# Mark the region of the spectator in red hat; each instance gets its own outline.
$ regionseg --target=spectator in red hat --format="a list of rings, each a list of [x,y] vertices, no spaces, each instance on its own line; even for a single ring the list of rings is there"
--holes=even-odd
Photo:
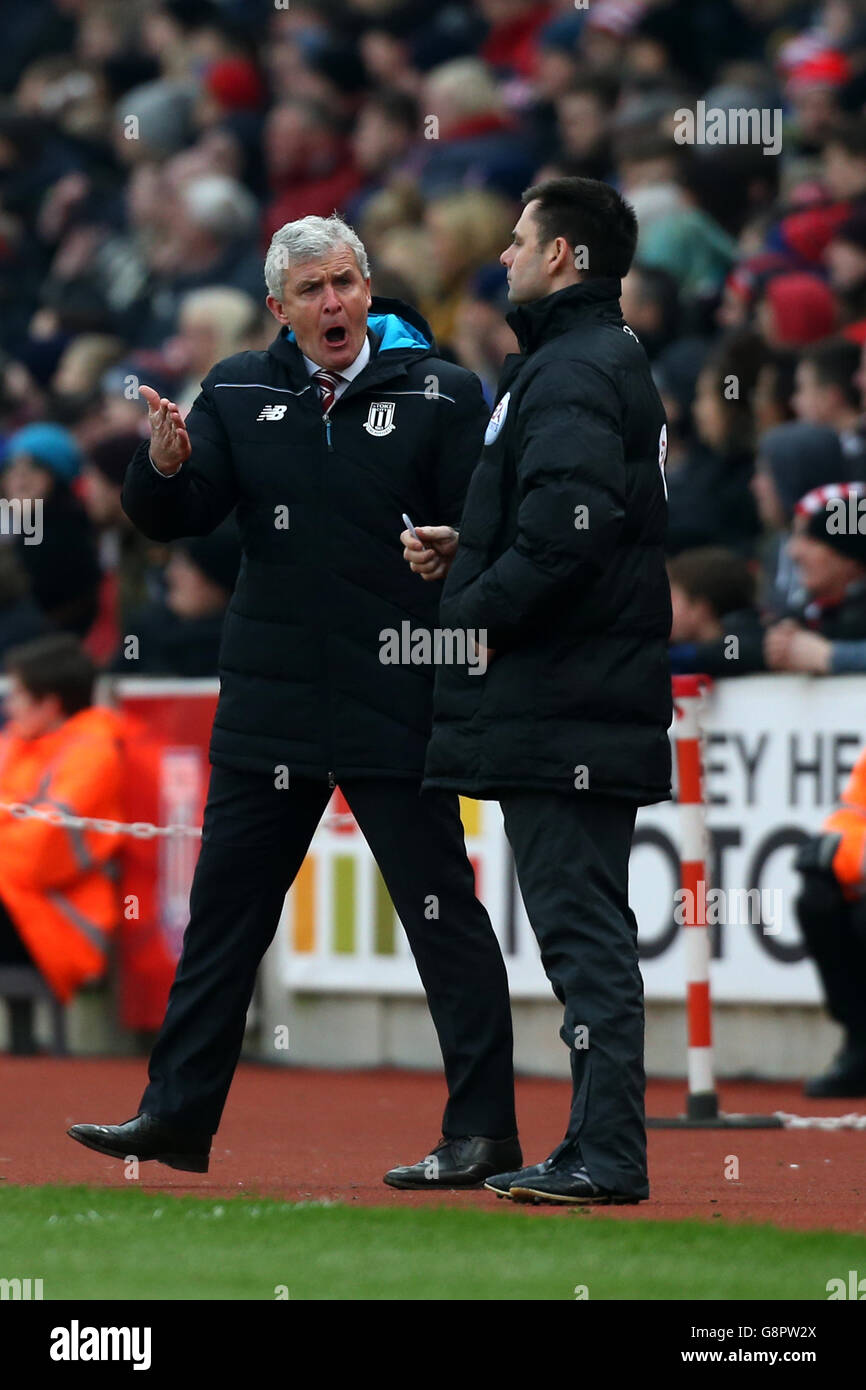
[[[749,327],[756,308],[771,280],[777,276],[790,272],[792,268],[789,257],[780,252],[766,251],[742,260],[732,269],[725,282],[722,299],[716,313],[716,322],[723,328],[736,330]]]
[[[771,347],[801,347],[829,336],[835,329],[838,310],[831,290],[823,281],[808,273],[794,272],[777,276],[770,280],[758,308],[757,318],[759,330]]]
[[[807,597],[805,605],[791,618],[768,629],[765,639],[764,652],[766,663],[772,669],[792,669],[791,644],[797,633],[804,631],[818,634],[830,643],[866,640],[866,528],[861,532],[858,523],[866,512],[866,483],[846,482],[817,488],[805,495],[796,505],[793,535],[789,545],[790,556],[798,568]]]
[[[809,265],[820,265],[828,245],[838,229],[850,215],[853,206],[850,202],[830,203],[824,201],[784,217],[779,225],[777,235],[784,252],[790,257],[795,257]]]
[[[264,84],[254,63],[243,57],[231,57],[215,62],[205,74],[203,90],[195,109],[195,121],[200,128],[209,128],[217,125],[227,117],[239,112],[255,112],[261,109],[265,98]]]
[[[812,53],[793,66],[785,83],[785,95],[792,109],[794,124],[799,145],[805,151],[817,151],[825,140],[830,129],[840,116],[839,93],[852,76],[851,64],[842,53],[828,49]]]

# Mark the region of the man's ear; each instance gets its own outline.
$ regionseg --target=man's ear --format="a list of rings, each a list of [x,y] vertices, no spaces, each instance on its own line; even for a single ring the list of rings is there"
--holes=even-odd
[[[282,325],[290,327],[289,318],[281,302],[277,300],[274,296],[269,294],[266,299],[266,304],[273,317]]]
[[[562,237],[556,237],[551,244],[551,250],[549,258],[549,268],[552,275],[558,274],[566,265],[570,259],[568,242]]]
[[[558,276],[564,272],[571,271],[576,271],[578,281],[583,280],[588,272],[587,248],[583,246],[572,247],[565,238],[556,238],[554,244],[556,251],[551,267],[552,278]]]

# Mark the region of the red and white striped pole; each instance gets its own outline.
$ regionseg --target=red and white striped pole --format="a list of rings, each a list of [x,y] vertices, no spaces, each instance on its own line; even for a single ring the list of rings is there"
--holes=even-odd
[[[702,747],[702,715],[711,681],[707,675],[673,676],[674,725],[672,732],[675,749],[681,834],[680,877],[686,911],[683,916],[687,983],[688,1060],[688,1090],[685,1115],[647,1118],[647,1128],[782,1128],[783,1120],[777,1115],[720,1113],[713,1071],[712,1020],[709,976],[710,946],[707,919],[708,860],[709,841],[706,822],[705,784]]]
[[[718,1116],[719,1108],[713,1073],[712,1024],[709,972],[710,946],[707,918],[708,858],[709,845],[706,822],[705,789],[701,735],[701,714],[710,680],[700,674],[673,677],[674,727],[681,837],[681,886],[684,896],[684,937],[687,989],[688,1067],[687,1120],[712,1120]]]

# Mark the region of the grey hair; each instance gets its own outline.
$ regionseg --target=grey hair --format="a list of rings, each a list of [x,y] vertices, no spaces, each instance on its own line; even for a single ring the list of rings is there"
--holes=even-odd
[[[183,200],[190,216],[195,223],[208,231],[219,240],[228,242],[251,236],[255,230],[258,213],[256,200],[240,182],[226,175],[210,174],[193,179],[182,191]]]
[[[285,272],[291,264],[322,258],[339,246],[346,245],[353,251],[361,274],[366,279],[369,275],[369,261],[364,245],[352,227],[336,213],[326,218],[311,215],[283,225],[273,235],[264,263],[264,275],[268,290],[279,301],[283,293],[283,279]]]

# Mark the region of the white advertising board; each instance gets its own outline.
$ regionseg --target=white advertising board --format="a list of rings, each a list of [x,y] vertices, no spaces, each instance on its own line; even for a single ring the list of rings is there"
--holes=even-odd
[[[813,965],[802,955],[794,905],[798,878],[790,863],[799,840],[816,830],[837,801],[866,734],[866,677],[815,678],[759,676],[719,682],[708,696],[704,713],[710,889],[723,890],[711,900],[712,943],[711,986],[715,1002],[818,1003],[822,995]],[[289,989],[421,995],[420,983],[402,931],[381,934],[381,891],[369,853],[357,829],[336,831],[323,827],[317,832],[307,864],[306,883],[291,890],[278,939],[281,978]],[[675,919],[675,895],[679,887],[679,810],[673,802],[640,810],[631,864],[630,897],[637,918],[646,995],[649,1000],[684,1000],[683,930]],[[473,802],[464,808],[469,852],[476,866],[480,892],[504,950],[514,997],[549,998],[550,992],[516,885],[498,804]],[[298,930],[301,913],[307,928]]]

